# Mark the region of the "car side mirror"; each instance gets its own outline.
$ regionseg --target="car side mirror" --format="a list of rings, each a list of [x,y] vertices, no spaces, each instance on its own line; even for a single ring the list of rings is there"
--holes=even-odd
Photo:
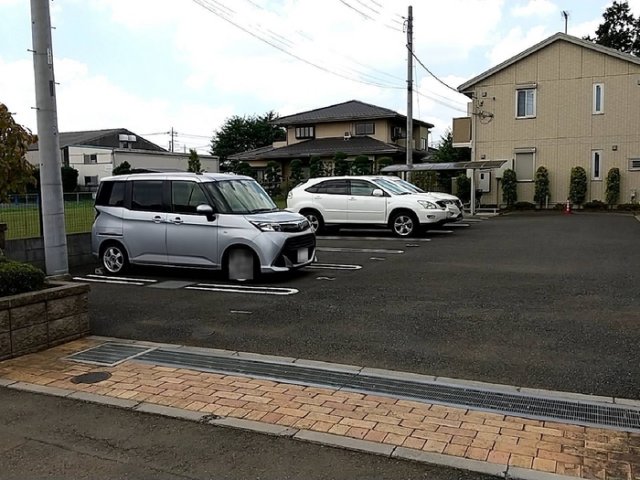
[[[200,215],[205,215],[209,221],[213,221],[215,218],[215,214],[213,209],[210,205],[206,204],[201,204],[196,207],[196,213]]]
[[[372,192],[372,196],[377,197],[383,197],[384,195],[384,194],[383,190],[379,189],[374,189]]]

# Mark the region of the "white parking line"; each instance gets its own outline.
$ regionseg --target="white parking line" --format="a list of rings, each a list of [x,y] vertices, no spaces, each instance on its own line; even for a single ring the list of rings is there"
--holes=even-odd
[[[109,279],[127,281],[131,281],[147,283],[157,283],[159,280],[137,278],[123,277],[105,275],[87,274],[86,277],[94,278],[99,279]]]
[[[268,295],[291,295],[299,293],[298,289],[288,288],[255,286],[226,285],[222,284],[196,284],[198,285],[185,287],[185,289],[191,290],[210,291],[216,292],[237,293]]]
[[[362,269],[362,265],[334,264],[329,264],[315,263],[306,267],[307,269],[330,270],[357,270]]]
[[[431,230],[430,229],[429,234],[433,235],[434,234],[452,234],[453,232],[453,230]]]
[[[357,253],[363,253],[396,254],[402,254],[405,252],[402,250],[381,249],[377,249],[361,248],[363,249],[355,248],[349,248],[327,247],[317,247],[315,251],[330,252]]]
[[[137,282],[125,280],[120,280],[112,279],[104,277],[98,278],[77,277],[73,277],[73,280],[84,282],[102,283],[113,284],[128,285],[143,286],[147,284],[141,282]]]
[[[444,225],[448,227],[449,228],[467,228],[471,226],[467,223],[449,223]]]
[[[360,241],[406,241],[406,238],[394,237],[368,237],[346,236],[318,236],[317,239],[318,241],[325,240],[337,240]],[[412,238],[411,241],[425,242],[429,242],[432,240],[428,238]]]

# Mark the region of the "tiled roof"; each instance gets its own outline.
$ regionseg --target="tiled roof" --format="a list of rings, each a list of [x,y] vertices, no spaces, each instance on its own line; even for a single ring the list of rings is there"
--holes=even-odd
[[[278,125],[287,126],[300,124],[319,123],[324,123],[337,121],[364,120],[386,118],[391,118],[406,119],[406,116],[400,114],[392,110],[356,100],[350,100],[350,101],[278,118],[274,123]],[[414,119],[415,122],[429,127],[433,127],[433,125]]]
[[[324,156],[333,155],[338,152],[342,152],[348,155],[371,154],[394,154],[406,151],[402,147],[392,144],[385,143],[367,136],[353,136],[347,140],[342,137],[333,137],[313,139],[278,148],[266,147],[229,156],[229,160],[239,160],[246,161],[264,159],[272,159],[295,158],[299,157],[306,158],[313,156]]]
[[[137,139],[136,143],[140,143],[137,147],[145,150],[162,151],[166,151],[165,149],[143,138],[124,128],[118,128],[114,129],[107,129],[86,131],[64,132],[59,133],[59,145],[61,149],[68,146],[97,146],[118,147],[117,135],[121,134],[136,135]],[[38,143],[36,142],[29,147],[29,150],[38,150]]]

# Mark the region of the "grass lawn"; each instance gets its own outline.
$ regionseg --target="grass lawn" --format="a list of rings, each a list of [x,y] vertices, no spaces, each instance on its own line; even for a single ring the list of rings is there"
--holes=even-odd
[[[7,239],[40,237],[40,224],[38,212],[38,208],[34,205],[10,205],[2,204],[0,207],[0,222],[7,223],[8,227],[6,234]],[[67,234],[89,232],[91,228],[95,215],[92,201],[67,201],[65,204],[65,225]]]

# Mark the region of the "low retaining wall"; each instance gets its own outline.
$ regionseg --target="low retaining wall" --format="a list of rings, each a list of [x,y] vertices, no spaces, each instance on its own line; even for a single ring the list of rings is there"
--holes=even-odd
[[[0,360],[36,352],[89,334],[88,299],[89,285],[57,281],[50,282],[51,288],[38,291],[0,298]]]
[[[42,237],[34,238],[5,240],[5,247],[4,252],[7,257],[13,260],[30,263],[44,270],[45,268],[44,245],[44,241]],[[92,264],[96,262],[95,258],[91,254],[91,233],[67,234],[67,240],[68,262],[70,267]]]

